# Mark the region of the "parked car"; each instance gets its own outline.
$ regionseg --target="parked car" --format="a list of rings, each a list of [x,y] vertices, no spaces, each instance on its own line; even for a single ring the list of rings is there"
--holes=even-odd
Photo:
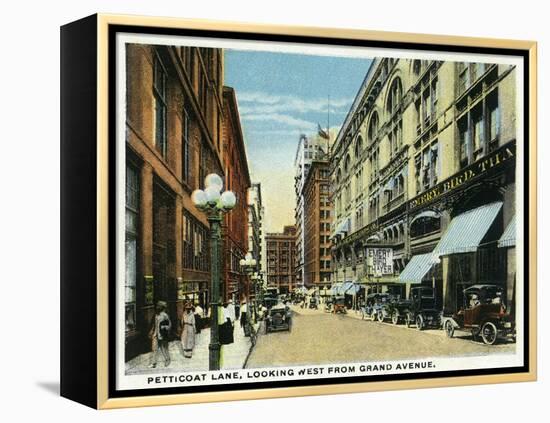
[[[339,313],[343,314],[347,314],[347,309],[345,305],[345,301],[343,297],[339,298],[335,298],[332,305],[332,312],[335,314]]]
[[[403,299],[398,296],[390,294],[387,301],[381,304],[378,310],[377,315],[377,319],[379,322],[383,322],[388,319],[391,319],[391,321],[395,326],[404,320],[408,310],[410,306],[410,300]]]
[[[374,293],[366,295],[368,296],[365,299],[365,304],[361,310],[363,319],[375,320],[378,316],[378,312],[385,303],[389,301],[390,297],[389,293]]]
[[[265,333],[276,331],[284,330],[291,331],[292,321],[292,315],[289,307],[282,304],[278,304],[271,307],[267,312],[265,320]]]
[[[508,313],[502,299],[503,295],[503,288],[497,285],[487,284],[483,285],[473,285],[463,290],[462,306],[455,313],[443,315],[443,327],[448,337],[453,337],[456,330],[469,330],[474,340],[480,336],[485,344],[492,345],[496,343],[498,339],[511,337],[515,340],[515,325],[513,317]]]
[[[408,328],[415,324],[418,330],[422,330],[429,327],[438,328],[441,326],[441,310],[437,307],[436,302],[434,289],[431,287],[421,287],[411,287],[409,305],[405,315],[405,321]]]
[[[313,296],[309,298],[309,309],[318,309],[318,301],[317,297]]]

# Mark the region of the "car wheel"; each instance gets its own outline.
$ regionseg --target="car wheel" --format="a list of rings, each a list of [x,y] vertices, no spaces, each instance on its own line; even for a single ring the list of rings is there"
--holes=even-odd
[[[416,326],[418,330],[423,330],[424,328],[424,319],[422,315],[418,315],[416,318]]]
[[[450,320],[446,320],[444,326],[444,327],[447,337],[452,338],[453,338],[455,329],[451,321]]]
[[[410,328],[412,326],[413,322],[413,317],[411,313],[407,313],[406,318],[406,324],[407,328]]]
[[[496,326],[493,322],[487,322],[485,323],[484,323],[481,329],[481,336],[483,340],[484,343],[488,345],[493,345],[496,341],[498,337],[498,330]]]
[[[394,311],[391,318],[392,324],[397,325],[399,322],[399,313],[396,311]]]
[[[377,319],[379,322],[383,322],[384,320],[384,316],[382,311],[380,311],[382,310],[378,311],[377,315]]]

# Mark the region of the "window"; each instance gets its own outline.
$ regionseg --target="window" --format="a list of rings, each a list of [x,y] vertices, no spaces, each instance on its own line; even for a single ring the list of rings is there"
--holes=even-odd
[[[416,190],[417,194],[430,188],[436,185],[439,179],[440,168],[439,167],[440,163],[439,158],[439,145],[437,140],[422,150],[421,154],[415,158],[415,172]]]
[[[163,158],[166,158],[167,152],[167,133],[166,129],[167,125],[167,115],[166,82],[167,81],[166,72],[158,56],[155,56],[154,65],[153,87],[155,119],[155,146],[161,154]]]
[[[378,134],[378,130],[379,124],[378,113],[374,112],[371,117],[370,122],[369,120],[368,134],[367,132],[368,140],[369,144],[373,142],[377,138]]]
[[[351,159],[349,155],[350,154],[348,154],[345,159],[344,166],[344,172],[348,173],[350,169],[350,165]]]
[[[500,124],[500,111],[498,105],[498,95],[497,91],[493,91],[475,107],[467,113],[457,122],[458,132],[458,139],[460,147],[460,166],[464,167],[478,160],[489,152],[497,148],[499,144]]]
[[[386,109],[389,115],[393,114],[397,111],[402,98],[402,86],[401,82],[399,78],[395,78],[392,82],[388,95]]]
[[[183,219],[182,235],[183,241],[183,259],[182,261],[184,269],[188,269],[202,271],[206,271],[209,269],[208,256],[208,233],[206,227],[194,218],[191,214],[184,210]]]
[[[363,141],[361,136],[358,136],[355,147],[355,158],[358,159],[363,149]]]
[[[399,121],[395,122],[388,135],[389,145],[390,156],[395,155],[400,149],[402,145],[402,120],[397,120]]]
[[[190,150],[189,127],[189,116],[184,108],[182,115],[182,163],[182,179],[188,183],[190,176]]]
[[[356,174],[355,180],[356,179],[355,183],[356,193],[355,192],[357,198],[363,191],[363,176],[362,174],[363,172],[361,168]]]
[[[136,296],[137,274],[137,247],[138,233],[139,201],[140,189],[139,182],[139,174],[137,169],[131,166],[126,166],[126,209],[125,214],[126,218],[125,229],[125,307],[125,323],[126,332],[134,331],[136,328]]]
[[[377,149],[373,151],[369,160],[370,176],[370,180],[371,184],[378,176],[379,166],[379,150],[377,147]]]
[[[364,224],[363,217],[363,207],[361,206],[357,208],[356,213],[356,228],[354,229],[358,230],[362,228]]]

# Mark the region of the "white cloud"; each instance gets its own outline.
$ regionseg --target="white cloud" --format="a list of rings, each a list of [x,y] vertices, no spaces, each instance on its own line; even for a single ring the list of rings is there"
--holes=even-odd
[[[317,124],[306,120],[297,118],[289,115],[277,113],[261,114],[253,114],[251,115],[243,113],[241,116],[244,121],[251,122],[271,122],[283,125],[286,127],[290,127],[297,128],[304,131],[311,131],[316,129]]]
[[[317,112],[318,113],[326,113],[329,102],[328,98],[324,97],[305,99],[289,95],[274,95],[263,92],[248,92],[244,91],[237,94],[239,102],[239,110],[243,113],[255,113],[253,114],[265,113],[269,114],[274,113],[294,112],[303,113]],[[340,98],[338,99],[330,99],[330,112],[339,114],[346,113],[352,104],[353,98]]]

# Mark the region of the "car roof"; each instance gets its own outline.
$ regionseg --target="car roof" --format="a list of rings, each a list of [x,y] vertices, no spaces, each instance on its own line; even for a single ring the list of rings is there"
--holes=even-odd
[[[470,291],[474,291],[479,290],[490,288],[497,288],[502,289],[502,287],[498,285],[492,284],[475,284],[477,285],[473,285],[465,289],[464,290],[465,293]]]

